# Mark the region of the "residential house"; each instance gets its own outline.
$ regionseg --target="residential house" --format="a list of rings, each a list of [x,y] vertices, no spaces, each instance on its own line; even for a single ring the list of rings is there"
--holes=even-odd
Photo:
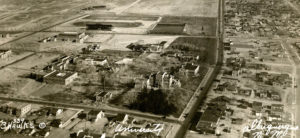
[[[184,65],[180,68],[180,69],[179,71],[183,74],[187,76],[195,76],[199,75],[200,67],[199,65],[196,65],[192,63],[188,63]]]
[[[100,92],[96,93],[95,97],[96,95],[96,101],[101,102],[105,102],[112,98],[113,94],[112,96],[112,93],[108,92],[103,91],[105,92]]]
[[[259,102],[254,101],[252,105],[252,112],[255,116],[260,117],[262,116],[262,104],[263,103]]]
[[[99,119],[101,119],[105,117],[105,113],[102,111],[94,110],[92,110],[88,112],[87,115],[87,120],[95,120],[96,123]]]

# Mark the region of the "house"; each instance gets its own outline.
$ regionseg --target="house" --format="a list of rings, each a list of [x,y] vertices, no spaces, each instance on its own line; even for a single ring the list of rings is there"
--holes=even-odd
[[[242,88],[238,89],[238,94],[241,95],[246,96],[250,96],[251,95],[253,90],[251,89],[240,89]]]
[[[63,41],[67,41],[76,43],[75,42],[83,43],[86,38],[87,40],[88,35],[84,34],[86,33],[71,32],[66,32],[58,34],[57,39]]]
[[[95,97],[96,95],[96,101],[101,102],[105,102],[112,98],[113,94],[112,96],[112,93],[108,92],[100,92],[96,93]]]
[[[277,92],[271,92],[271,99],[277,101],[281,101],[281,97],[279,93]]]
[[[199,65],[195,65],[192,63],[186,63],[184,66],[183,64],[179,71],[183,74],[187,76],[196,76],[198,75],[200,70],[200,66]]]
[[[31,110],[31,104],[16,102],[10,102],[5,105],[6,111],[8,114],[15,115],[18,117],[22,117],[26,114]]]
[[[102,111],[94,110],[90,110],[87,114],[87,120],[95,120],[96,123],[99,119],[101,119],[105,117],[105,113]]]
[[[274,120],[278,121],[281,121],[282,119],[280,115],[269,115],[268,117],[268,121],[276,121]]]
[[[46,109],[48,110],[47,115],[51,115],[56,116],[60,115],[63,111],[63,109],[58,108],[54,108],[50,107]]]
[[[67,85],[73,82],[78,76],[77,72],[62,72],[54,70],[43,77],[43,81],[50,84],[56,84]]]
[[[243,123],[243,119],[241,118],[232,118],[231,121],[232,125],[233,124],[241,125]]]
[[[4,59],[7,58],[12,55],[12,51],[10,50],[0,50],[0,59]]]
[[[254,101],[252,105],[252,112],[255,116],[260,117],[262,116],[262,104],[263,103],[259,102]]]
[[[280,104],[272,104],[271,106],[271,110],[276,111],[283,112],[284,109],[284,105]]]

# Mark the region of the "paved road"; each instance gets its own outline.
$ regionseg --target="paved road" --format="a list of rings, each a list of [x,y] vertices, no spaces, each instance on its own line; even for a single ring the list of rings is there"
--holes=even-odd
[[[97,106],[99,107],[85,105],[79,104],[72,104],[55,102],[42,100],[27,99],[21,98],[16,98],[0,96],[0,100],[10,101],[23,102],[35,104],[45,105],[48,106],[61,107],[68,108],[87,109],[100,110],[111,113],[124,113],[130,115],[147,118],[152,119],[159,121],[163,121],[165,122],[182,124],[182,122],[177,120],[177,118],[175,118],[167,117],[163,119],[163,116],[150,114],[148,113],[144,113],[137,111],[116,108],[103,105]]]
[[[300,58],[298,54],[297,55],[297,51],[292,48],[286,41],[287,40],[283,40],[283,45],[284,47],[287,51],[289,55],[292,60],[294,69],[293,72],[293,74],[295,78],[294,83],[294,85],[300,86]],[[300,88],[296,87],[298,88],[293,89],[295,99],[292,100],[294,100],[293,103],[294,114],[292,118],[296,126],[300,126],[300,108],[299,110],[300,104],[300,96],[299,92]],[[295,136],[293,132],[293,138],[299,138],[300,136],[300,130],[299,130],[295,132]]]
[[[203,100],[203,96],[205,96],[206,95],[208,90],[212,83],[213,78],[214,78],[218,75],[219,71],[221,68],[223,60],[223,38],[224,26],[223,22],[224,16],[224,6],[225,8],[224,0],[219,0],[219,12],[217,26],[217,35],[218,36],[214,37],[218,39],[217,47],[217,51],[218,49],[216,56],[217,63],[213,71],[214,72],[208,71],[213,74],[206,74],[210,76],[208,77],[202,81],[199,87],[205,87],[203,91],[202,89],[199,93],[196,93],[196,96],[200,95],[199,99],[198,97],[198,102],[193,105],[193,108],[192,106],[189,114],[184,121],[183,126],[182,124],[183,130],[185,132],[179,133],[178,137],[184,137],[184,134],[186,134],[186,130],[187,131],[193,117],[194,117],[197,110],[200,104],[200,100]],[[202,83],[203,81],[203,85]]]

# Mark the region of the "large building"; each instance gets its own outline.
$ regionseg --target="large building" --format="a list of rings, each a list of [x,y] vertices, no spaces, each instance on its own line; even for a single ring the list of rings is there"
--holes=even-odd
[[[44,76],[43,81],[50,84],[56,84],[67,85],[71,83],[78,77],[78,73],[76,72],[62,72],[54,70],[55,71],[53,71],[48,74]]]
[[[6,111],[8,114],[15,115],[18,117],[22,117],[23,116],[31,110],[31,104],[24,103],[14,102],[10,102],[8,103],[3,107],[6,108]]]

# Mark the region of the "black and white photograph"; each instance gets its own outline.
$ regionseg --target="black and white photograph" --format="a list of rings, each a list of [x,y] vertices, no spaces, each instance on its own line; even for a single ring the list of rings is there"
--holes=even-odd
[[[0,0],[0,138],[300,138],[300,89],[296,86],[300,85],[300,0]]]

